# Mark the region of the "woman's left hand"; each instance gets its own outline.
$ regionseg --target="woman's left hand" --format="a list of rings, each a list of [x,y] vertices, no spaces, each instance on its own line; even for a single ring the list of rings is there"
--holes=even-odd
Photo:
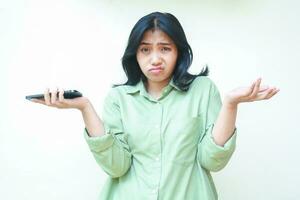
[[[225,103],[230,106],[236,107],[239,103],[246,102],[251,102],[256,101],[265,100],[269,99],[279,92],[279,91],[280,90],[275,87],[263,86],[259,85],[261,84],[261,78],[258,78],[251,86],[245,87],[239,87],[229,92],[225,95],[224,103]]]

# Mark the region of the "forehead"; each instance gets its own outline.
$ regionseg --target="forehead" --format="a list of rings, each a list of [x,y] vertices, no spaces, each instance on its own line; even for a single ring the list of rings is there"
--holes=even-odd
[[[173,43],[173,40],[164,32],[159,29],[153,29],[146,31],[144,34],[141,42],[156,42],[160,41],[160,42],[162,41],[170,43]]]

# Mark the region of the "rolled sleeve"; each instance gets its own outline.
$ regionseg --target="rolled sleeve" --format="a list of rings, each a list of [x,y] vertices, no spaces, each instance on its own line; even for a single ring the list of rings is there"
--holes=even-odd
[[[86,128],[84,128],[84,137],[89,147],[92,152],[100,152],[105,150],[113,145],[114,139],[112,135],[111,134],[107,134],[97,137],[90,137]]]
[[[209,97],[207,100],[205,115],[205,119],[206,119],[202,136],[198,144],[198,153],[197,158],[200,163],[200,165],[210,171],[218,171],[224,168],[229,161],[236,147],[237,128],[235,128],[230,138],[226,142],[223,146],[216,144],[213,137],[212,132],[215,122],[218,116],[221,109],[222,104],[219,91],[213,82],[211,85]]]
[[[229,161],[236,147],[236,145],[237,129],[235,128],[233,132],[231,137],[227,140],[223,147],[215,143],[212,133],[213,125],[207,130],[207,134],[203,137],[203,140],[199,143],[199,147],[198,148],[200,152],[198,156],[198,160],[199,159],[202,166],[207,169],[207,170],[216,172],[224,168]]]
[[[218,156],[222,156],[221,157],[228,152],[230,152],[235,149],[236,143],[237,128],[235,128],[231,136],[226,142],[223,146],[221,146],[215,143],[214,139],[212,135],[212,130],[214,125],[212,125],[209,130],[209,134],[210,133],[208,137],[206,137],[207,139],[206,144],[208,149],[210,149],[210,151],[218,157]]]
[[[86,128],[84,130],[84,137],[96,161],[105,172],[110,176],[114,178],[119,177],[123,175],[127,172],[131,165],[132,160],[131,159],[132,155],[131,155],[129,146],[127,142],[127,135],[124,131],[119,107],[118,101],[115,90],[111,90],[109,94],[105,98],[103,110],[102,115],[102,121],[104,126],[105,134],[101,136],[95,137],[90,137]]]

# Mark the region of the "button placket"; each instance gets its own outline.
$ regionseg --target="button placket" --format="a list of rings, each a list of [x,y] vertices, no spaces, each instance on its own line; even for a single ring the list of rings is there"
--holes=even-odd
[[[151,198],[156,199],[158,198],[159,189],[161,174],[161,130],[161,126],[163,115],[163,106],[161,102],[159,101],[157,101],[154,106],[154,110],[152,110],[156,113],[154,114],[155,118],[153,121],[153,126],[152,124],[153,129],[153,133],[154,133],[153,137],[155,137],[157,142],[158,148],[157,147],[155,154],[157,155],[153,155],[153,169],[155,173],[152,175],[155,177],[155,181],[150,190],[149,193],[151,196]]]
[[[156,104],[156,112],[158,113],[157,120],[154,125],[155,132],[156,130],[159,134],[160,132],[160,126],[162,118],[162,113],[161,102],[157,101]]]
[[[158,156],[154,159],[157,161],[160,161],[160,156]]]

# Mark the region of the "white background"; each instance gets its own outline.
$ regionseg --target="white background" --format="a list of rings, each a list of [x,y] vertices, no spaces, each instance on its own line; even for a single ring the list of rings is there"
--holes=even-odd
[[[94,0],[10,1],[0,1],[0,87],[1,91],[0,106],[0,199],[6,200],[25,199],[63,200],[68,199],[96,199],[107,177],[94,160],[83,137],[84,124],[78,110],[61,110],[32,103],[24,99],[26,95],[43,92],[45,88],[58,86],[68,89],[77,89],[90,99],[100,114],[103,100],[112,84],[124,83],[125,76],[120,62],[132,27],[140,17],[154,11],[172,12],[181,22],[194,53],[194,61],[190,71],[197,74],[206,63],[211,69],[211,78],[217,85],[223,96],[228,91],[238,86],[246,86],[259,77],[263,77],[263,84],[280,87],[281,91],[271,100],[239,105],[237,124],[238,130],[237,149],[227,166],[221,171],[213,174],[220,200],[299,200],[300,170],[299,141],[299,78],[300,36],[299,15],[300,2],[289,0],[251,0],[153,1],[149,2],[112,0],[98,1]]]

